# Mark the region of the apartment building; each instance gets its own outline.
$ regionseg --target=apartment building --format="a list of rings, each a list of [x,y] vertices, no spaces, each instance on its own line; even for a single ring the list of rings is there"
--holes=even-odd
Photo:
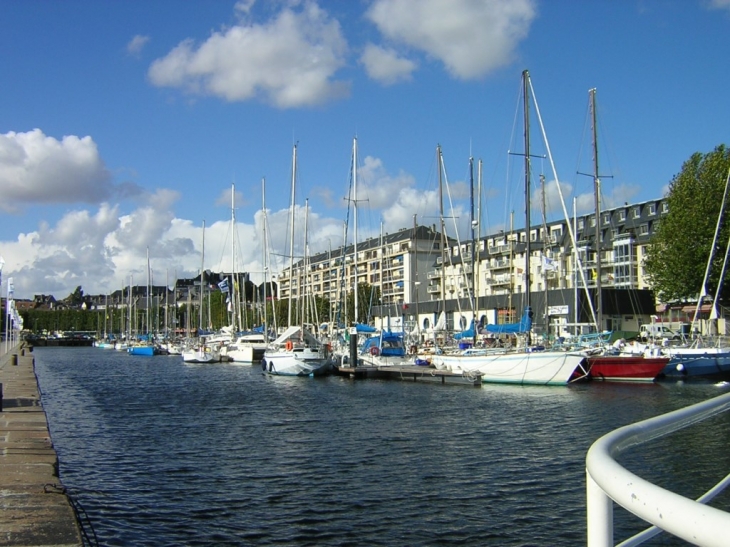
[[[570,221],[560,220],[541,225],[488,235],[476,241],[457,242],[454,238],[441,238],[435,227],[418,226],[357,243],[357,259],[354,245],[321,253],[299,262],[279,275],[279,298],[298,298],[306,293],[326,297],[334,307],[359,282],[380,288],[382,301],[372,309],[376,326],[384,325],[385,317],[394,317],[426,331],[437,323],[441,312],[445,312],[447,328],[455,330],[466,327],[474,315],[491,323],[515,322],[521,313],[528,284],[536,323],[546,330],[553,324],[591,323],[591,308],[600,279],[604,317],[602,328],[636,330],[656,309],[642,264],[648,242],[657,222],[668,210],[665,200],[657,199],[603,210],[597,220],[595,214],[580,215]],[[529,264],[526,258],[528,236],[530,244]]]

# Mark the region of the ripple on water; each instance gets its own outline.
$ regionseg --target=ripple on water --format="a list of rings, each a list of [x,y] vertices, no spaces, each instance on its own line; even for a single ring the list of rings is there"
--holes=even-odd
[[[585,453],[596,437],[617,427],[706,398],[719,391],[713,386],[612,386],[608,384],[550,388],[483,385],[481,389],[390,381],[355,381],[334,377],[317,379],[267,377],[258,368],[237,365],[185,366],[178,357],[139,357],[91,348],[38,348],[36,366],[64,484],[76,492],[103,545],[339,545],[459,545],[520,545],[571,546],[585,542]],[[627,464],[658,469],[665,475],[678,468],[671,460],[660,460],[668,446],[630,458]],[[716,442],[701,434],[681,439],[680,446],[701,444],[714,447],[719,468],[728,469],[727,438]],[[618,528],[633,529],[633,522],[618,516]],[[682,480],[697,483],[693,468]]]

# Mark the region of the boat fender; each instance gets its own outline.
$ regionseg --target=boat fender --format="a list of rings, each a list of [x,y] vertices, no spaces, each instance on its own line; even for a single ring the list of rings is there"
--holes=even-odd
[[[267,367],[267,364],[265,360],[262,360],[262,370],[265,371],[266,371]]]
[[[287,340],[285,346],[285,347],[287,351],[291,351],[293,348],[293,343],[291,340]]]
[[[375,356],[379,355],[380,352],[378,347],[376,346],[372,346],[369,351],[371,355]]]

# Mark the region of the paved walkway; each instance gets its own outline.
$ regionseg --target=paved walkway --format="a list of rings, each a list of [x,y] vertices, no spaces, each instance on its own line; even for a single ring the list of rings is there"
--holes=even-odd
[[[34,369],[34,359],[30,348],[20,345],[0,358],[0,405],[0,546],[82,546],[82,540],[72,507],[60,488],[57,456],[51,441],[45,413],[41,405],[38,385]]]

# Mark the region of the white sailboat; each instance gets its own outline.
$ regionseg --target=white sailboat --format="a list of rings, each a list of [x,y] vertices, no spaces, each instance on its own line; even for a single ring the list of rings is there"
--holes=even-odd
[[[329,347],[323,344],[302,326],[292,325],[291,317],[292,307],[292,291],[290,286],[288,318],[289,327],[275,340],[266,348],[262,361],[262,370],[266,373],[273,375],[302,376],[314,376],[327,374],[332,370],[333,362]],[[290,272],[293,272],[294,206],[295,202],[297,146],[294,144],[293,153],[291,189],[290,222]],[[305,255],[307,245],[305,236]]]
[[[586,375],[584,367],[585,356],[579,353],[555,351],[534,351],[529,347],[532,312],[530,302],[530,178],[529,99],[530,85],[529,74],[527,70],[522,72],[523,94],[525,152],[524,156],[525,170],[525,180],[526,216],[525,229],[527,233],[525,240],[525,293],[523,318],[519,323],[504,325],[487,325],[487,331],[507,333],[522,333],[526,340],[526,347],[521,349],[486,349],[472,348],[453,354],[437,354],[432,357],[432,363],[438,368],[443,368],[456,372],[480,374],[484,383],[532,384],[541,385],[565,385],[577,377],[582,377]]]

